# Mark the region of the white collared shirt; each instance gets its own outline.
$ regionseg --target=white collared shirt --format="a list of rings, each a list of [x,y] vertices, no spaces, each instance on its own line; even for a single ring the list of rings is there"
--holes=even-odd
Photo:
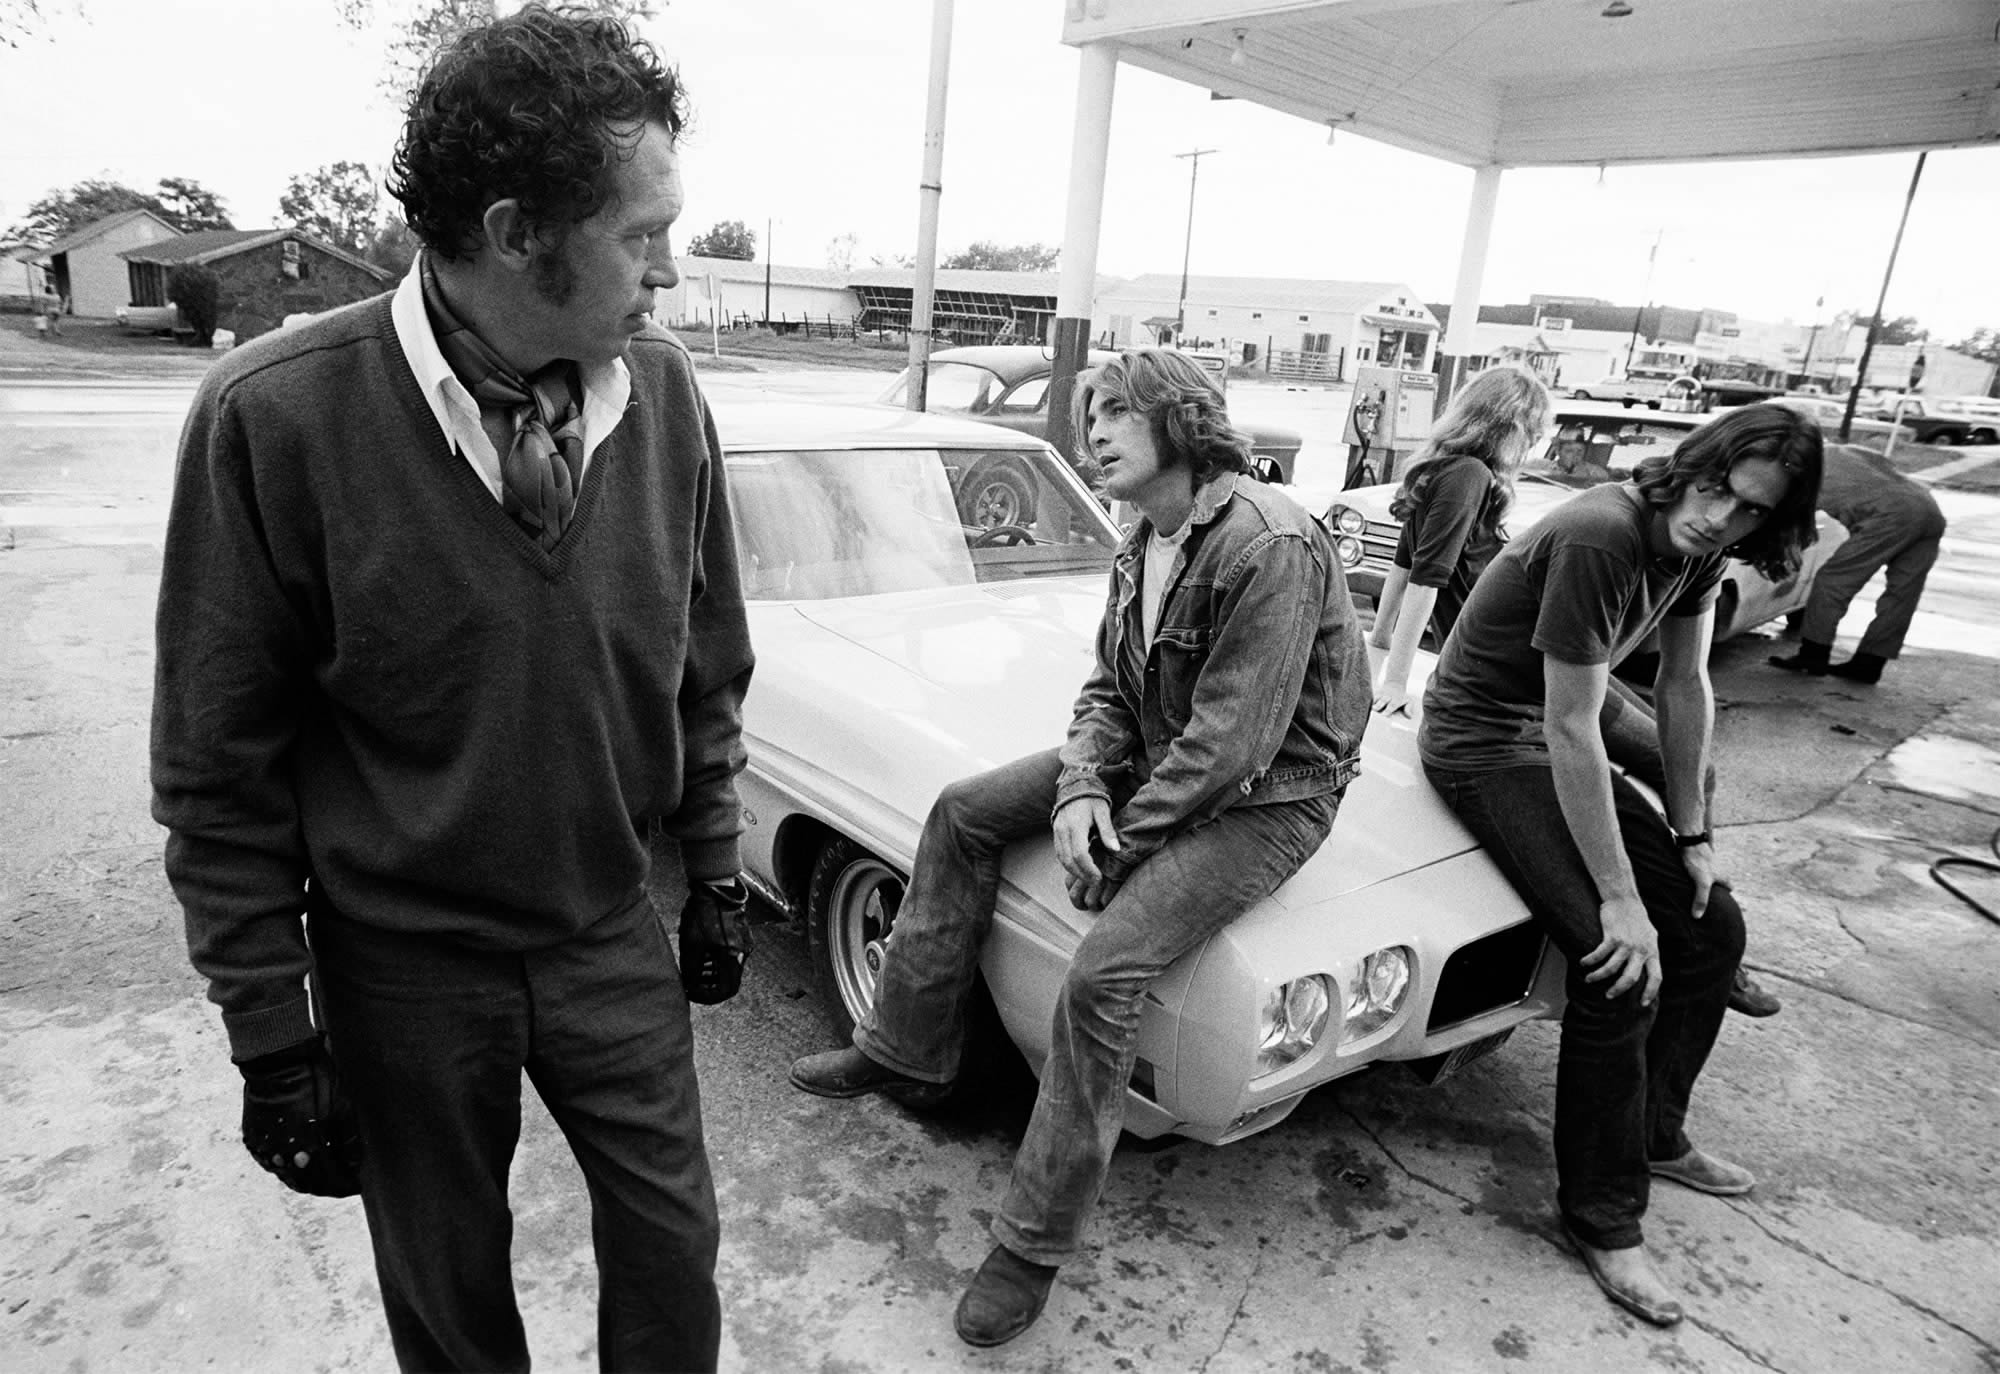
[[[392,318],[397,337],[423,395],[446,437],[477,472],[496,501],[502,498],[501,458],[480,422],[479,405],[442,356],[421,294],[421,256],[400,284],[392,301]],[[606,364],[578,366],[582,386],[583,470],[587,471],[593,450],[609,436],[624,413],[631,391],[630,373],[621,357]]]

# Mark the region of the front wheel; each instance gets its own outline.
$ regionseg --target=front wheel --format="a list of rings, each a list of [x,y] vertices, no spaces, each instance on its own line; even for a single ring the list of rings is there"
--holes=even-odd
[[[884,861],[841,836],[828,841],[816,859],[809,880],[807,898],[807,941],[820,995],[836,1040],[850,1041],[855,1026],[873,1006],[888,943],[907,889],[903,875]],[[962,1010],[964,1034],[954,1091],[934,1107],[959,1111],[981,1098],[1004,1099],[1034,1080],[1008,1036],[983,977],[975,976]],[[975,1085],[969,1094],[955,1090],[967,1084]]]
[[[872,1005],[886,942],[904,894],[904,877],[885,863],[844,838],[834,838],[822,849],[811,873],[807,898],[808,945],[820,993],[836,1036],[847,1038]]]

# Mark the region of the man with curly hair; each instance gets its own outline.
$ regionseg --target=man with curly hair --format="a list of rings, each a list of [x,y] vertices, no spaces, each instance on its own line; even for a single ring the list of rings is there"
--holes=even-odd
[[[533,7],[464,35],[438,57],[410,104],[391,183],[424,250],[397,291],[237,349],[206,377],[184,430],[160,588],[152,782],[194,965],[207,978],[244,1081],[243,1139],[256,1161],[300,1193],[362,1196],[395,1355],[405,1369],[527,1369],[530,1360],[512,1285],[508,1177],[519,1134],[524,1073],[565,1135],[588,1184],[599,1278],[598,1357],[603,1369],[714,1369],[719,1345],[716,1199],[701,1126],[688,1003],[730,996],[741,974],[740,707],[752,668],[720,449],[686,351],[649,321],[655,292],[677,283],[668,237],[682,206],[677,147],[685,110],[678,77],[614,21]],[[680,970],[647,889],[654,826],[677,839],[691,892],[680,918]]]
[[[1324,528],[1282,492],[1249,479],[1250,443],[1231,425],[1215,383],[1183,354],[1157,349],[1129,352],[1078,380],[1074,426],[1102,471],[1103,493],[1140,513],[1117,553],[1092,671],[1080,692],[1066,744],[948,786],[931,809],[878,979],[874,1006],[854,1032],[852,1047],[799,1059],[790,1076],[800,1089],[835,1098],[882,1092],[914,1105],[942,1100],[960,1067],[966,1004],[998,893],[1003,848],[1050,827],[1074,907],[1097,913],[1073,957],[1059,995],[1036,1105],[993,1231],[996,1243],[957,1308],[957,1333],[972,1346],[996,1346],[1027,1330],[1042,1310],[1058,1267],[1075,1255],[1121,1128],[1146,989],[1168,966],[1272,891],[1319,849],[1353,775],[1371,703],[1368,660],[1338,557]]]
[[[1570,967],[1558,1060],[1554,1136],[1561,1224],[1610,1299],[1656,1325],[1678,1323],[1684,1311],[1643,1250],[1641,1225],[1654,1175],[1712,1194],[1739,1195],[1755,1186],[1749,1171],[1696,1148],[1683,1130],[1693,1087],[1717,1037],[1744,945],[1744,920],[1714,850],[1706,815],[1714,698],[1706,667],[1717,588],[1731,554],[1777,580],[1798,569],[1800,550],[1812,541],[1823,446],[1816,424],[1778,404],[1744,407],[1695,431],[1669,456],[1645,460],[1632,482],[1599,486],[1573,498],[1505,547],[1474,586],[1443,648],[1425,697],[1418,747],[1428,778],[1519,891]],[[1609,670],[1657,627],[1660,647],[1654,694],[1665,818],[1612,764],[1605,726]]]

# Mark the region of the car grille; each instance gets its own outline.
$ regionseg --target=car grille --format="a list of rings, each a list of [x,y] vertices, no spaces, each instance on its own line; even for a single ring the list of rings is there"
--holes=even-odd
[[[1386,573],[1393,562],[1394,553],[1400,536],[1401,524],[1394,521],[1379,521],[1370,519],[1360,539],[1363,550],[1363,566]]]
[[[1431,1008],[1427,1032],[1438,1032],[1487,1012],[1519,1002],[1531,992],[1547,939],[1531,922],[1524,922],[1473,941],[1454,951],[1446,961]]]

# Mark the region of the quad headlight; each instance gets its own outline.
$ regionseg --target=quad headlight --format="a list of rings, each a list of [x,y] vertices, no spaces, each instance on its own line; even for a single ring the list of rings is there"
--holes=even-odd
[[[1407,947],[1393,946],[1374,951],[1363,960],[1359,975],[1347,993],[1342,1034],[1350,1040],[1366,1036],[1389,1022],[1400,1010],[1408,995],[1411,982],[1411,952]]]
[[[1403,1008],[1411,989],[1413,958],[1408,946],[1390,946],[1371,952],[1361,961],[1346,989],[1332,975],[1311,973],[1273,988],[1260,1011],[1257,1074],[1268,1074],[1300,1059],[1330,1034],[1347,1041],[1363,1038],[1389,1024]]]
[[[1339,533],[1352,536],[1358,536],[1366,532],[1367,524],[1366,516],[1360,511],[1336,502],[1328,508],[1327,519]]]
[[[1334,1003],[1332,980],[1322,974],[1311,974],[1277,986],[1261,1010],[1258,1073],[1269,1073],[1297,1060],[1317,1043],[1328,1024]]]

